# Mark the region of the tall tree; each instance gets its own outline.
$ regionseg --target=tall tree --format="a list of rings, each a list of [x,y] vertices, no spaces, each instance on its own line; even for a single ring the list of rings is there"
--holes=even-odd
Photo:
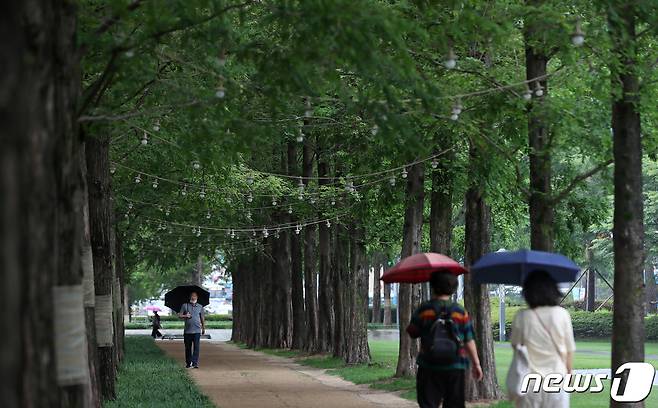
[[[319,226],[319,242],[318,246],[319,258],[319,275],[318,279],[319,283],[318,300],[318,320],[323,323],[318,326],[318,350],[327,352],[331,350],[336,319],[334,307],[333,284],[333,275],[336,273],[331,264],[331,229],[329,225],[322,223]],[[327,179],[329,172],[327,159],[318,145],[317,151],[318,159],[317,172],[319,179],[320,188],[329,184]]]
[[[407,257],[421,251],[424,197],[424,173],[423,162],[410,166],[407,177],[405,197],[405,209],[401,258]],[[409,323],[414,309],[420,301],[420,285],[410,284],[400,284],[398,296],[398,305],[400,332],[399,351],[396,372],[397,377],[413,375],[416,371],[415,360],[418,350],[418,342],[408,336],[405,330]]]
[[[305,344],[306,351],[316,351],[318,348],[318,338],[319,334],[318,327],[318,291],[317,284],[318,280],[317,259],[317,225],[308,225],[304,230],[303,253],[305,308],[306,315],[305,318],[307,326]],[[310,185],[310,181],[313,176],[314,160],[314,153],[310,142],[311,138],[306,138],[303,147],[303,166],[302,170],[305,188],[308,189]]]
[[[431,200],[430,215],[430,251],[444,254],[450,257],[452,237],[452,205],[454,185],[454,172],[453,168],[454,151],[452,149],[438,158],[432,172]],[[451,143],[451,139],[449,135],[444,133],[438,133],[434,142],[436,143],[435,154],[450,148]]]
[[[292,299],[292,319],[293,323],[292,342],[292,348],[299,349],[303,348],[304,343],[306,336],[306,330],[304,292],[304,274],[302,260],[302,238],[299,230],[296,229],[294,234],[289,234],[290,238],[292,289],[291,293]],[[298,177],[300,176],[298,163],[297,152],[295,141],[288,141],[287,145],[288,175]],[[301,177],[298,181],[302,182]]]
[[[642,148],[640,110],[640,89],[637,62],[638,45],[636,35],[637,14],[638,10],[635,2],[613,0],[609,2],[608,25],[612,43],[613,59],[611,68],[613,152],[615,161],[614,176],[614,206],[613,229],[614,263],[614,300],[612,350],[612,373],[626,361],[644,361],[644,343],[645,339],[643,281],[644,257],[643,191],[642,180]],[[610,407],[645,407],[644,402],[632,403],[619,403],[611,400]]]
[[[466,274],[464,278],[464,305],[472,320],[475,333],[475,339],[482,369],[484,374],[482,381],[476,382],[469,374],[466,384],[466,395],[468,400],[487,399],[497,399],[503,396],[498,386],[495,363],[493,334],[491,330],[491,315],[489,293],[486,285],[481,285],[473,282],[470,275]],[[484,157],[476,145],[471,142],[469,150],[469,187],[465,196],[465,260],[464,265],[468,267],[473,264],[482,256],[490,251],[491,231],[490,233],[491,218],[490,209],[484,200],[482,183],[483,173],[478,168],[480,164],[485,162]]]
[[[373,256],[372,268],[373,278],[372,285],[373,283],[372,311],[371,323],[381,323],[382,319],[381,314],[381,302],[382,282],[380,281],[382,265],[384,257],[382,253],[376,252]]]
[[[114,399],[116,395],[116,352],[113,337],[114,328],[113,303],[113,289],[114,285],[113,266],[113,249],[111,238],[113,228],[112,219],[109,152],[109,136],[104,136],[90,137],[86,140],[87,178],[89,205],[89,215],[94,274],[96,314],[96,326],[98,350],[100,388],[103,399],[108,400]]]
[[[551,164],[550,135],[545,104],[545,99],[548,92],[547,68],[550,57],[545,49],[546,28],[538,15],[532,15],[526,19],[524,26],[526,77],[528,85],[535,94],[533,101],[528,107],[528,137],[530,178],[529,205],[531,244],[532,249],[547,251],[552,251],[554,238],[554,208],[550,202],[551,196],[551,183],[552,171]],[[542,6],[542,0],[527,0],[526,4],[533,8]]]
[[[365,231],[363,226],[360,222],[355,220],[351,225],[350,230],[351,253],[348,274],[349,278],[346,285],[346,316],[345,343],[343,357],[347,364],[362,364],[370,361],[367,327],[368,271],[366,266]]]

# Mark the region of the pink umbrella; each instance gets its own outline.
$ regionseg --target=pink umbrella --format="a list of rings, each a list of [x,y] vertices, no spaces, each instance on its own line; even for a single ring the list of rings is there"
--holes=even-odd
[[[444,255],[436,253],[420,253],[408,257],[402,260],[392,268],[385,272],[380,279],[386,283],[391,283],[395,282],[402,283],[417,283],[429,281],[433,272],[443,270],[448,271],[455,275],[460,275],[468,272],[464,267],[454,260]]]
[[[158,312],[162,310],[161,308],[157,306],[150,305],[143,308],[147,311],[158,311]]]

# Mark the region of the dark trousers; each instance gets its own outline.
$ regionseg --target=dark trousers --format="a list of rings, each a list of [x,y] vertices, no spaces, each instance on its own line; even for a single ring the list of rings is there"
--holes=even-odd
[[[151,336],[155,339],[156,338],[162,337],[162,335],[157,327],[153,327],[152,330]]]
[[[190,334],[185,333],[184,336],[185,351],[186,365],[188,366],[193,365],[197,365],[199,360],[199,353],[200,339],[201,335],[200,333]]]
[[[464,370],[433,371],[426,368],[418,367],[416,379],[417,397],[417,401],[420,408],[436,408],[443,402],[442,408],[465,408],[465,393],[464,389],[465,374]]]

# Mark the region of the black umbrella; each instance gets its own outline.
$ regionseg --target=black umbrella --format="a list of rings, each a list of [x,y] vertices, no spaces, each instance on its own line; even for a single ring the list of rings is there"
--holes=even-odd
[[[170,291],[165,294],[165,305],[173,310],[177,313],[179,313],[182,305],[189,302],[191,293],[196,292],[198,296],[198,303],[203,306],[207,306],[210,302],[210,293],[206,290],[196,285],[181,285]]]

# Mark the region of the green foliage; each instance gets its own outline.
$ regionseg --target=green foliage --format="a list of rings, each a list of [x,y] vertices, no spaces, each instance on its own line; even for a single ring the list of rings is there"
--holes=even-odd
[[[610,42],[603,3],[547,1],[534,6],[518,1],[437,2],[360,0],[282,2],[270,1],[183,0],[138,2],[85,0],[80,3],[79,40],[84,48],[82,67],[84,91],[80,118],[88,138],[109,133],[115,172],[112,177],[117,222],[122,235],[133,300],[153,298],[163,288],[184,278],[184,269],[202,255],[214,269],[227,266],[246,253],[269,250],[263,230],[285,224],[291,231],[297,222],[362,222],[366,228],[368,252],[383,252],[393,261],[400,253],[405,183],[398,167],[446,149],[452,149],[454,227],[452,257],[464,259],[463,196],[470,184],[479,183],[492,210],[492,250],[529,247],[527,103],[524,99],[524,27],[535,22],[542,30],[527,41],[551,53],[549,87],[539,112],[549,125],[553,195],[557,196],[555,222],[556,249],[584,264],[584,247],[591,244],[598,269],[608,277],[612,270],[611,244],[604,234],[610,230],[612,212],[611,169],[605,169],[572,186],[574,180],[611,158],[610,115]],[[655,158],[657,150],[655,101],[658,90],[655,67],[655,4],[641,1],[640,68],[643,80],[641,111],[647,156]],[[290,171],[282,160],[289,142],[295,144],[298,163],[303,145],[294,141],[301,133],[315,157],[329,164],[328,185],[310,179],[299,201],[297,180],[276,175]],[[655,165],[646,165],[647,226],[656,220]],[[587,36],[585,47],[573,47],[569,38],[576,19],[580,19]],[[358,186],[356,194],[345,193],[347,176],[371,174],[351,180]],[[457,55],[457,69],[445,69],[444,62],[451,50]],[[470,162],[468,146],[476,146],[485,160]],[[458,102],[464,106],[457,121],[450,120],[451,107]],[[649,226],[646,242],[651,254],[657,238]],[[432,168],[426,166],[425,191],[430,197]],[[421,247],[430,247],[427,227]],[[445,145],[437,145],[437,135],[445,136]],[[426,198],[425,216],[429,216],[430,199]]]

